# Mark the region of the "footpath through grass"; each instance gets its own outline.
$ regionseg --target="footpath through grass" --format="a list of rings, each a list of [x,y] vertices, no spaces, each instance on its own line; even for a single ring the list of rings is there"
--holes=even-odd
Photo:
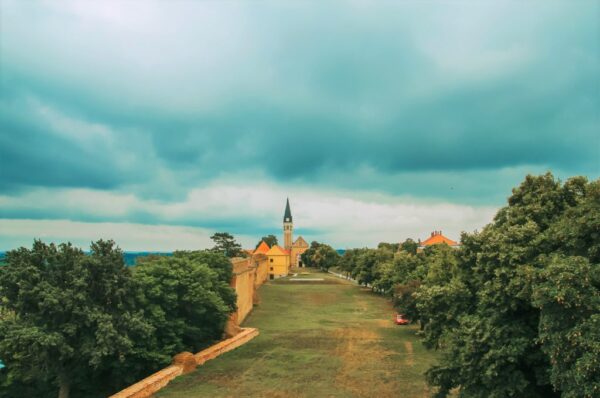
[[[323,273],[313,273],[310,277],[326,279],[321,282],[292,282],[284,279],[270,282],[260,288],[261,304],[254,309],[244,326],[259,328],[260,335],[245,345],[205,364],[192,373],[178,378],[157,394],[156,397],[403,397],[426,397],[430,395],[422,375],[435,360],[435,353],[424,349],[415,334],[415,326],[404,327],[393,325],[393,308],[386,300],[373,294],[369,291]]]

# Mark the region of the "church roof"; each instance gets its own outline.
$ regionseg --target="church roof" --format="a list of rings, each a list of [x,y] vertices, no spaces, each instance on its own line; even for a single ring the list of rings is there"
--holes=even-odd
[[[304,240],[302,236],[299,236],[293,244],[292,246],[295,247],[307,247],[309,246],[307,242]]]
[[[264,253],[268,256],[275,256],[288,255],[290,254],[289,250],[287,250],[277,245],[275,245],[266,253]]]
[[[267,243],[263,241],[262,240],[258,247],[254,250],[253,254],[263,254],[267,253],[270,249]]]
[[[457,246],[458,244],[457,242],[450,239],[444,236],[441,231],[433,231],[428,239],[421,243],[421,246],[427,246],[437,244],[445,243],[449,245],[450,246]]]
[[[283,222],[292,222],[292,218],[289,201],[289,198],[287,198],[286,202],[286,206],[284,216]]]

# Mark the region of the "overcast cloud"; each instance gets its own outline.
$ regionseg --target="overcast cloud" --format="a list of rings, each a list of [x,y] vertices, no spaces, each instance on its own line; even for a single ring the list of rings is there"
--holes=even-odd
[[[286,196],[290,196],[296,227],[308,240],[323,239],[338,247],[373,245],[377,242],[426,237],[430,230],[442,230],[455,240],[460,232],[483,227],[525,174],[551,171],[561,178],[579,174],[598,179],[600,172],[600,5],[597,1],[461,2],[338,2],[96,1],[0,1],[0,250],[30,244],[34,236],[83,243],[102,237],[116,239],[125,250],[165,250],[206,246],[212,231],[230,231],[248,245],[267,232],[278,234]]]

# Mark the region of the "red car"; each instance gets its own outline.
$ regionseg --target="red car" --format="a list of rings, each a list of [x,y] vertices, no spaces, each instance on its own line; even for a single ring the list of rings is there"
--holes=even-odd
[[[397,314],[395,318],[395,324],[398,325],[406,325],[410,323],[410,321],[402,314]]]

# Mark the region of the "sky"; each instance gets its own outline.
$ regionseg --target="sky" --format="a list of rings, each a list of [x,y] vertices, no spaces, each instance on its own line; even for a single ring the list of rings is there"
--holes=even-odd
[[[261,236],[275,234],[282,240],[281,224],[287,196],[290,200],[296,234],[339,248],[374,246],[378,243],[427,238],[434,229],[453,239],[484,227],[526,175],[550,172],[562,180],[578,174],[596,180],[600,175],[600,3],[596,1],[344,1],[67,1],[0,1],[0,251],[31,245],[34,238],[88,247],[92,239],[114,239],[123,250],[199,249],[211,246],[210,235],[217,231],[229,231],[246,247],[252,247]]]

